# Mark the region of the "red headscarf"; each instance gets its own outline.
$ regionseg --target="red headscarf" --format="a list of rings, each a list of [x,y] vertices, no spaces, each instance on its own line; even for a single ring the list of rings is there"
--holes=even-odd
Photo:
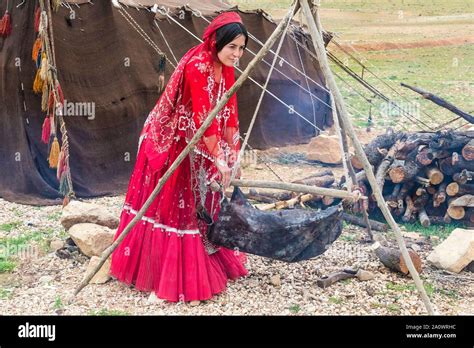
[[[190,140],[217,101],[203,92],[209,86],[200,86],[188,78],[190,69],[197,75],[199,74],[194,67],[195,61],[201,66],[207,66],[212,67],[200,72],[199,81],[210,81],[209,77],[213,74],[213,61],[217,58],[216,45],[216,30],[230,23],[242,23],[241,17],[235,12],[224,12],[216,17],[205,30],[203,36],[203,43],[192,48],[183,56],[156,105],[148,117],[142,132],[140,139],[149,138],[146,145],[146,151],[150,164],[157,170],[167,164],[168,158],[168,152],[176,138],[181,134],[183,121],[191,125],[186,127],[186,141]],[[236,128],[238,127],[237,114],[237,103],[235,93],[220,113],[225,113],[225,118],[233,120]],[[231,88],[235,80],[234,73],[234,68],[222,65],[222,79],[224,79],[225,88],[224,92]],[[202,93],[192,97],[193,108],[189,110],[189,100],[182,100],[187,84],[192,84],[190,88],[195,92]],[[217,135],[220,142],[216,124],[216,119],[206,132],[205,136],[213,134]],[[201,140],[197,145],[201,152],[206,152],[206,147]],[[200,108],[199,118],[196,110],[197,106]],[[214,75],[211,80],[214,81]]]

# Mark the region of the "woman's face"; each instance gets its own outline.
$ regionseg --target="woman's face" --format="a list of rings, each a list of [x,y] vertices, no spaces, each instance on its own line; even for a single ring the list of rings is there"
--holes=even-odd
[[[221,63],[225,65],[230,67],[234,66],[243,54],[245,46],[245,35],[240,34],[232,41],[222,48],[222,50],[217,53],[217,55]]]

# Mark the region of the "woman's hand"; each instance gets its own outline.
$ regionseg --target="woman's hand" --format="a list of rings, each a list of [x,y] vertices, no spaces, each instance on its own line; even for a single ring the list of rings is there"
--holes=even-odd
[[[231,169],[228,166],[226,162],[222,160],[218,160],[216,163],[216,166],[219,172],[221,177],[220,180],[224,190],[230,186],[231,173]]]

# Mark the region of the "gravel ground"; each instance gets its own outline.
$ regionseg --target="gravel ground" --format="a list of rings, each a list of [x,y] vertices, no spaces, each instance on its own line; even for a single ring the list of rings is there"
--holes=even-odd
[[[400,315],[425,314],[425,309],[410,278],[391,272],[382,265],[370,249],[370,245],[361,241],[365,234],[364,230],[347,225],[341,236],[325,254],[311,260],[290,264],[248,254],[249,276],[229,283],[225,292],[197,306],[181,303],[175,304],[166,302],[113,280],[101,285],[90,285],[83,289],[72,304],[68,304],[68,299],[85,274],[88,258],[77,252],[71,259],[60,259],[48,246],[52,239],[66,240],[67,235],[59,222],[61,206],[34,207],[7,202],[0,198],[0,239],[10,237],[33,236],[26,252],[21,252],[14,270],[10,272],[0,273],[0,315],[123,315],[127,314],[146,315],[178,314],[205,315]],[[465,271],[458,275],[448,274],[432,268],[425,263],[422,275],[433,305],[439,313],[449,315],[474,314],[474,275]],[[318,277],[350,267],[360,267],[375,274],[375,279],[363,282],[353,279],[339,282],[326,289],[319,288],[316,284]],[[271,164],[286,181],[315,170],[314,166],[300,165],[293,171],[286,165]],[[88,201],[106,206],[115,214],[119,215],[124,196],[96,198]],[[268,179],[272,176],[262,165],[255,165],[244,169],[245,178]],[[418,252],[424,261],[433,247],[430,239],[423,239]],[[393,237],[389,233],[386,237],[392,244]],[[408,246],[415,241],[407,239]]]
[[[70,259],[61,259],[53,252],[45,250],[44,240],[33,241],[31,250],[20,258],[14,272],[0,273],[0,314],[9,315],[29,314],[90,315],[150,314],[233,315],[257,314],[270,315],[405,315],[426,313],[410,279],[391,272],[378,262],[368,245],[359,240],[365,235],[363,230],[351,226],[345,228],[343,234],[324,255],[304,262],[290,264],[250,255],[248,259],[249,276],[230,283],[226,292],[195,307],[183,303],[173,304],[149,296],[114,280],[102,285],[90,285],[81,292],[73,304],[68,305],[67,300],[84,275],[89,258],[79,254]],[[449,275],[433,269],[425,264],[423,275],[435,307],[441,314],[474,314],[472,284],[474,279],[470,273],[464,272],[459,275]],[[20,221],[24,223],[3,235],[10,237],[44,230],[45,241],[55,238],[67,238],[58,221],[61,206],[56,206],[40,208],[15,204],[0,200],[0,221]],[[348,267],[361,267],[376,274],[375,279],[364,282],[353,279],[337,283],[325,290],[316,286],[317,277]],[[103,205],[118,214],[123,200],[122,196],[90,200]],[[433,246],[426,239],[419,252],[424,259]]]

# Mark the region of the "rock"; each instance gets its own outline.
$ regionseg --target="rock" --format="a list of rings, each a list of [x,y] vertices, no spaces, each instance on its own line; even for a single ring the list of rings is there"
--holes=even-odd
[[[308,160],[318,161],[323,163],[334,164],[338,164],[342,163],[342,156],[341,154],[338,136],[334,136],[322,134],[312,139],[307,148],[306,156]]]
[[[115,235],[115,231],[106,227],[90,223],[80,223],[72,226],[69,230],[69,234],[81,251],[81,252],[90,257],[95,256],[100,256],[104,250],[112,244]]]
[[[465,270],[470,272],[474,272],[474,261],[473,261],[467,266],[466,266]]]
[[[103,284],[105,283],[111,278],[109,274],[110,270],[110,264],[111,266],[110,258],[108,258],[94,277],[90,280],[89,284]],[[93,256],[90,260],[89,264],[87,268],[86,275],[90,272],[96,267],[99,262],[100,258],[96,256]]]
[[[423,239],[423,236],[421,234],[414,232],[402,232],[402,236],[406,238],[414,239],[415,240],[419,240]]]
[[[64,247],[64,242],[62,240],[58,239],[53,239],[50,243],[50,249],[54,251],[56,251]]]
[[[470,230],[457,228],[450,234],[448,238],[438,245],[428,257],[427,260],[438,268],[444,269],[458,274],[462,269],[470,264],[474,259],[474,230]]]
[[[54,278],[51,276],[44,276],[40,277],[38,281],[40,282],[38,283],[46,284],[52,281],[53,281]]]
[[[357,278],[361,281],[366,281],[371,280],[375,278],[375,274],[372,273],[372,272],[359,269],[356,274]]]
[[[92,223],[108,227],[114,229],[118,227],[119,222],[119,218],[113,215],[105,208],[100,205],[73,200],[67,206],[63,208],[60,222],[66,230],[69,230],[73,225],[81,223]]]
[[[153,305],[158,303],[159,301],[158,297],[156,296],[155,292],[152,291],[149,296],[147,300],[147,304],[149,305]]]
[[[421,250],[421,248],[418,244],[414,243],[410,245],[410,247],[413,251],[417,252],[420,252]]]
[[[281,285],[281,280],[280,275],[276,274],[278,275],[275,275],[271,276],[270,281],[271,284],[276,287],[280,287]]]
[[[373,232],[373,237],[374,241],[378,242],[379,244],[383,246],[387,246],[388,244],[388,242],[385,236],[381,233],[377,233]]]

